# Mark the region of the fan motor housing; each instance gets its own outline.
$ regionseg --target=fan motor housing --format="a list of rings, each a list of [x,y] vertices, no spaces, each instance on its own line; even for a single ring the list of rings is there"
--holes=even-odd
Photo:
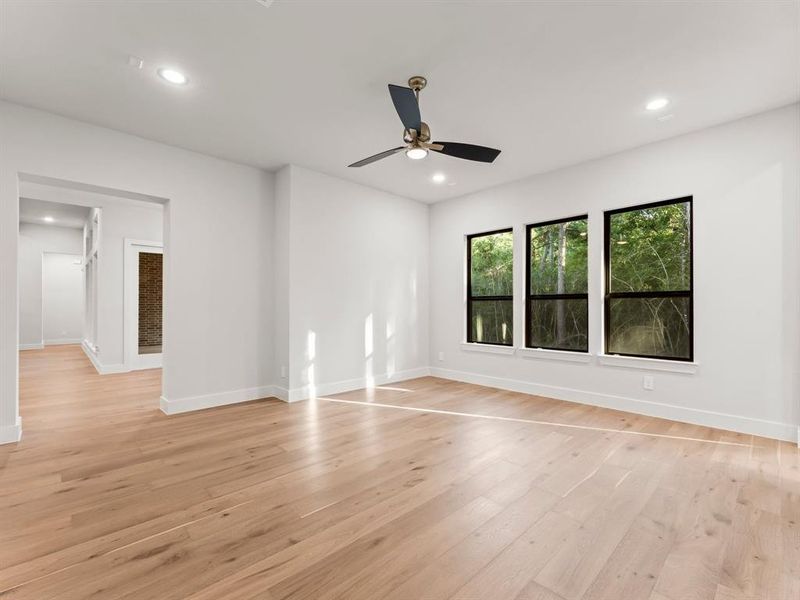
[[[424,122],[421,122],[421,130],[418,135],[418,140],[422,142],[426,142],[430,141],[431,137],[430,130],[428,124]]]
[[[428,142],[431,138],[430,129],[426,122],[421,122],[421,129],[419,132],[415,132],[412,130],[405,129],[403,134],[403,138],[406,143],[410,143],[418,141],[421,142]]]

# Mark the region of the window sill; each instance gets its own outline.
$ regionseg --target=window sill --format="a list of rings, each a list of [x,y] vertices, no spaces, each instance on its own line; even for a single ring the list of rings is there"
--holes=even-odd
[[[507,346],[488,344],[462,342],[461,345],[462,350],[504,355],[513,355],[517,349],[512,346]]]
[[[529,348],[519,348],[517,351],[519,355],[527,358],[551,360],[579,363],[589,363],[592,359],[592,355],[587,352],[582,352],[559,350],[536,348]]]
[[[698,365],[696,362],[687,362],[657,359],[601,354],[598,358],[599,363],[603,365],[627,368],[643,369],[646,370],[692,374],[696,373]]]

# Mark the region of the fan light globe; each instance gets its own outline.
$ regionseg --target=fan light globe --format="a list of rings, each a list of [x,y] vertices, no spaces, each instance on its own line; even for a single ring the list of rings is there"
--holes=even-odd
[[[417,160],[425,158],[429,152],[425,148],[414,147],[416,148],[411,148],[406,151],[406,154],[410,159]]]

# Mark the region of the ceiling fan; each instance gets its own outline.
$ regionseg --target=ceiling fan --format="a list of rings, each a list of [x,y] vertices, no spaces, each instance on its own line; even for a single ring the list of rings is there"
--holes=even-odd
[[[406,145],[391,149],[369,157],[349,165],[349,167],[361,167],[403,151],[411,159],[421,159],[426,157],[429,150],[458,158],[487,163],[492,163],[502,151],[496,149],[469,144],[440,141],[431,141],[430,129],[427,123],[421,121],[421,116],[419,108],[419,93],[427,85],[427,80],[421,76],[413,76],[408,81],[409,88],[390,84],[388,85],[390,96],[404,128],[403,138]]]

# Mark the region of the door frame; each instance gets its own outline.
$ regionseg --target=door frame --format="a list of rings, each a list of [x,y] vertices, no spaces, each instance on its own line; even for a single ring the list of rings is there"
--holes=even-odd
[[[124,238],[124,288],[123,301],[124,323],[123,341],[124,349],[124,361],[126,370],[136,370],[158,368],[162,367],[163,345],[162,353],[141,355],[138,351],[139,282],[138,265],[138,254],[142,251],[163,254],[163,243],[155,241]]]

